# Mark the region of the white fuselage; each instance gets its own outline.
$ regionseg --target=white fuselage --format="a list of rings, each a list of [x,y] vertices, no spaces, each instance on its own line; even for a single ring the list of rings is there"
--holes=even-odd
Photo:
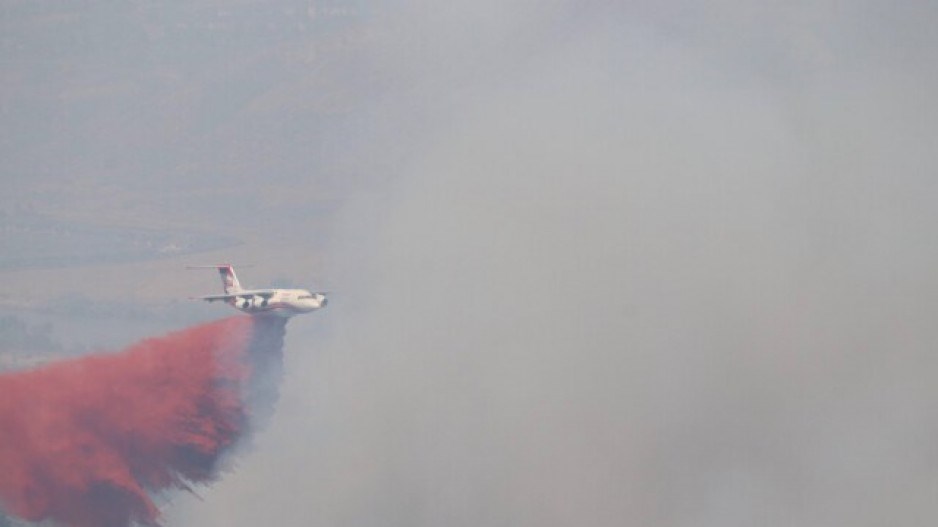
[[[228,300],[229,305],[251,315],[266,314],[287,317],[310,312],[326,306],[327,300],[323,294],[301,289],[277,289],[265,291],[259,294],[254,294],[250,291],[237,292],[237,297]]]
[[[224,294],[200,296],[195,298],[209,302],[222,301],[241,311],[253,315],[271,315],[285,317],[311,312],[326,306],[327,302],[325,293],[319,292],[314,292],[304,289],[245,289],[241,287],[232,265],[228,264],[220,264],[209,266],[192,266],[188,268],[212,268],[217,270],[221,279]]]

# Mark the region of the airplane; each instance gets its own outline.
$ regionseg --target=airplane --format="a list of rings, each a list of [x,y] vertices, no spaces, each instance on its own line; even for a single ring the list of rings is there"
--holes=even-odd
[[[211,302],[222,301],[237,309],[252,315],[271,315],[283,317],[291,317],[295,315],[311,312],[326,306],[328,301],[324,292],[313,292],[303,289],[243,289],[236,276],[232,265],[228,264],[202,266],[190,266],[186,269],[201,269],[208,268],[217,269],[221,278],[225,294],[201,296],[193,298]]]

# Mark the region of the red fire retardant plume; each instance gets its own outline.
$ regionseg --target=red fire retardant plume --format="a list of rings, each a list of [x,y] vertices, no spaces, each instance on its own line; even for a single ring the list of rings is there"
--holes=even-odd
[[[0,375],[0,506],[9,513],[31,521],[50,519],[72,527],[125,527],[134,522],[156,526],[160,514],[150,494],[164,489],[188,487],[188,483],[210,481],[216,474],[220,456],[247,428],[249,414],[245,401],[253,392],[252,377],[267,359],[278,365],[282,351],[284,321],[235,317],[140,342],[120,353],[96,355],[54,363],[36,370]]]

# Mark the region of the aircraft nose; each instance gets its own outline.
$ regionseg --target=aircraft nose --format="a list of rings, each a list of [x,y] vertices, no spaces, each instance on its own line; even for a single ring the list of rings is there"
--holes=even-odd
[[[320,307],[325,307],[328,303],[328,299],[325,297],[323,297],[320,302]]]

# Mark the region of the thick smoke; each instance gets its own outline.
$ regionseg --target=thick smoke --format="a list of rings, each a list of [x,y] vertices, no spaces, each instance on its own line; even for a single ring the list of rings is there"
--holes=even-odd
[[[593,3],[568,2],[571,14],[553,22],[533,3],[461,2],[442,4],[414,1],[396,36],[376,43],[384,69],[399,75],[386,112],[405,131],[375,145],[408,152],[388,196],[364,197],[341,218],[343,229],[329,253],[342,300],[330,306],[332,340],[312,353],[290,355],[280,411],[263,450],[193,507],[178,513],[176,525],[331,525],[379,526],[504,525],[792,526],[935,524],[935,316],[938,299],[935,186],[935,34],[923,27],[936,16],[934,5],[788,3],[772,8],[741,2]]]
[[[264,418],[270,411],[281,369],[285,319],[234,317],[137,343],[121,353],[96,355],[51,364],[37,370],[0,375],[0,429],[3,433],[0,449],[0,497],[5,510],[30,521],[51,519],[72,527],[120,527],[136,522],[155,526],[161,516],[152,494],[167,489],[188,489],[190,484],[210,481],[216,478],[225,453],[248,431],[255,418]]]
[[[464,1],[312,2],[313,7],[355,5],[369,12],[359,19],[316,17],[295,2],[236,2],[225,8],[197,0],[175,8],[92,2],[4,32],[4,191],[0,198],[103,223],[199,225],[246,238],[239,260],[277,268],[296,281],[318,261],[336,300],[316,323],[295,328],[277,415],[255,450],[197,501],[183,494],[163,511],[166,525],[402,527],[452,525],[732,527],[935,525],[938,340],[938,207],[938,149],[937,2],[545,1]],[[92,269],[12,276],[27,299],[37,289],[119,294],[140,279]],[[144,284],[142,294],[193,293],[170,272]],[[323,199],[342,202],[338,216],[323,214]],[[6,10],[14,27],[20,8]]]

